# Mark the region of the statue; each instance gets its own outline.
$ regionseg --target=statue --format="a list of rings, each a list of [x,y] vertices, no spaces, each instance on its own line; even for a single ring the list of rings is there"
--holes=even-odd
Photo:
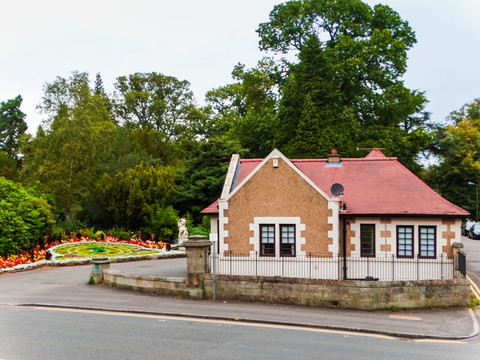
[[[188,240],[188,231],[186,227],[186,220],[184,216],[182,216],[178,221],[177,225],[179,230],[178,239],[179,244],[181,244],[185,241]]]

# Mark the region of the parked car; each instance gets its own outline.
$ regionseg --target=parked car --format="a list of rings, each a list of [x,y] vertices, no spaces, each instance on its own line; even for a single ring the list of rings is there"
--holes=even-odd
[[[473,227],[470,229],[469,233],[469,237],[473,239],[480,239],[480,223],[475,223]]]
[[[466,221],[462,226],[462,235],[470,237],[470,235],[469,233],[472,228],[475,224],[475,222],[473,221]]]

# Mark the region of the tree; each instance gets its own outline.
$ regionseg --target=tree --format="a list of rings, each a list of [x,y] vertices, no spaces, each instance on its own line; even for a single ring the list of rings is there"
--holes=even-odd
[[[201,219],[200,211],[218,198],[220,195],[231,157],[233,153],[239,153],[243,154],[247,151],[242,150],[238,142],[227,138],[227,136],[217,137],[213,137],[206,141],[200,141],[195,148],[191,149],[190,154],[190,159],[186,164],[184,168],[180,170],[177,176],[178,189],[175,201],[175,207],[183,214],[190,212],[197,224]]]
[[[17,161],[6,153],[2,152],[0,152],[0,177],[3,177],[7,179],[12,180],[16,179],[17,175]]]
[[[22,98],[19,94],[16,98],[0,103],[0,151],[4,152],[14,159],[18,161],[19,149],[19,137],[26,132],[27,128],[25,120],[24,120],[26,116],[20,109]]]
[[[193,94],[190,90],[188,81],[181,81],[174,77],[153,73],[136,73],[132,75],[117,78],[115,98],[115,112],[126,127],[159,131],[170,140],[177,139],[183,136],[192,137],[190,130],[198,119],[198,115],[194,100]]]
[[[7,256],[15,253],[19,251],[29,251],[35,247],[37,241],[43,241],[44,236],[51,234],[55,224],[51,211],[51,207],[46,200],[35,195],[32,189],[25,189],[19,184],[1,177],[0,178],[0,255]]]
[[[277,115],[279,71],[274,61],[268,58],[263,58],[258,62],[257,67],[246,70],[244,65],[238,64],[232,72],[233,77],[237,82],[208,92],[206,96],[207,103],[213,114],[213,119],[217,132],[213,132],[213,136],[226,136],[233,141],[238,141],[242,147],[248,150],[248,157],[264,157],[273,150],[277,123]]]
[[[302,0],[276,5],[270,15],[270,21],[260,25],[257,31],[260,37],[260,46],[262,50],[285,54],[293,51],[298,57],[299,63],[288,62],[284,85],[280,90],[283,96],[279,111],[279,132],[276,146],[292,149],[296,147],[291,138],[297,131],[307,97],[318,116],[315,121],[321,134],[335,147],[343,146],[343,154],[348,156],[362,143],[372,143],[379,147],[387,146],[377,134],[388,132],[405,139],[400,150],[402,155],[399,159],[405,164],[414,165],[419,150],[423,150],[427,145],[424,134],[428,115],[422,111],[426,100],[423,93],[407,89],[400,78],[406,71],[407,52],[416,41],[414,31],[394,10],[384,5],[377,5],[373,8],[359,0]],[[409,140],[416,141],[418,146],[410,146]],[[387,151],[396,150],[401,146],[397,144],[395,149],[389,147]]]
[[[175,174],[172,168],[159,165],[155,165],[141,163],[132,169],[128,169],[124,172],[120,172],[112,176],[105,174],[96,186],[102,196],[101,205],[107,214],[109,221],[104,225],[138,230],[144,225],[146,221],[159,206],[169,206],[173,201],[175,190]]]
[[[479,184],[480,178],[480,99],[476,99],[471,102],[464,105],[460,110],[452,112],[449,118],[449,125],[438,129],[436,146],[432,148],[432,153],[440,158],[439,163],[428,168],[425,177],[426,181],[443,196],[447,199],[460,206],[471,211],[474,215],[476,206],[475,201],[475,184]]]
[[[90,87],[87,73],[75,73],[68,79],[58,77],[54,83],[45,85],[43,101],[39,108],[48,116],[44,121],[43,127],[40,127],[35,138],[31,138],[23,144],[25,157],[22,172],[23,179],[30,183],[40,180],[44,192],[54,194],[57,204],[62,211],[64,219],[71,220],[76,216],[80,209],[81,200],[88,192],[102,173],[96,173],[98,161],[109,146],[114,133],[115,125],[111,120],[105,99],[100,95],[96,95]]]
[[[328,155],[332,149],[337,149],[343,156],[350,156],[358,137],[358,125],[353,114],[353,110],[345,104],[339,85],[335,82],[335,75],[326,57],[324,50],[319,47],[318,39],[312,38],[299,55],[300,63],[291,66],[290,72],[282,89],[282,97],[279,107],[279,118],[276,136],[276,146],[288,156],[295,158],[307,158],[324,157]]]

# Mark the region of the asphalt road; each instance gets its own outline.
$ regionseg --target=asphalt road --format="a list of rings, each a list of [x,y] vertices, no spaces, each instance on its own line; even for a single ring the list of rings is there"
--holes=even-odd
[[[463,249],[466,254],[467,268],[467,274],[476,284],[480,289],[480,240],[476,240],[470,239],[466,236],[462,236],[462,242],[464,245],[464,249]]]
[[[434,359],[438,360],[460,358],[465,360],[478,359],[480,348],[479,342],[423,341],[410,341],[394,339],[382,336],[336,332],[316,329],[300,329],[262,324],[251,325],[202,319],[177,319],[163,316],[132,314],[115,314],[99,312],[8,306],[0,305],[0,360],[27,360],[87,359],[104,360],[139,359],[143,360],[158,359],[334,359]]]

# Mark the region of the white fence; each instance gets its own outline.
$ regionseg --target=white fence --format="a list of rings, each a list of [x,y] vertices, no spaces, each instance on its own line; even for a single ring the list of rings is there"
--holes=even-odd
[[[448,279],[458,276],[454,270],[454,262],[453,258],[447,258],[446,254],[440,254],[435,258],[422,258],[418,256],[411,258],[398,258],[394,256],[382,257],[347,257],[345,261],[343,257],[337,255],[332,257],[322,257],[311,254],[292,257],[266,256],[260,256],[256,251],[249,254],[230,252],[226,254],[215,254],[215,274],[254,276],[275,276],[284,277],[341,280],[346,273],[346,279],[377,280],[425,280]],[[210,254],[210,270],[213,271],[213,256]],[[346,263],[346,269],[343,268]]]

